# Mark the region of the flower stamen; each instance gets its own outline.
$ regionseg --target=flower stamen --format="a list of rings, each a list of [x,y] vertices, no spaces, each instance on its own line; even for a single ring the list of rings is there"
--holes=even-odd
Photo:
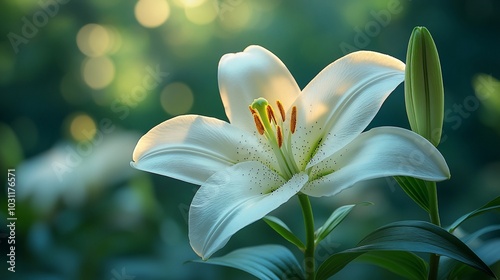
[[[267,105],[266,108],[268,120],[271,122],[274,122],[276,125],[277,123],[275,116],[274,111],[271,106]]]
[[[294,133],[296,129],[297,117],[297,107],[295,106],[292,107],[291,117],[290,130],[292,134]]]
[[[257,113],[257,111],[253,109],[251,105],[248,106],[250,107],[248,107],[252,115],[258,114]]]
[[[283,136],[281,128],[278,124],[277,126],[277,130],[276,132],[277,136],[277,140],[279,148],[281,148],[283,143]]]
[[[249,108],[253,116],[258,133],[266,138],[276,156],[279,165],[283,175],[285,178],[289,178],[300,171],[295,162],[291,147],[291,136],[295,131],[297,119],[297,108],[292,106],[290,130],[285,136],[283,129],[283,124],[286,119],[285,109],[280,101],[276,102],[281,118],[280,120],[276,119],[276,114],[274,110],[265,98],[258,98],[253,101]]]
[[[286,121],[285,120],[285,112],[284,108],[282,104],[278,99],[276,102],[278,108],[280,112],[280,114],[282,118],[282,122]]]
[[[254,121],[256,125],[257,130],[260,135],[263,135],[265,131],[264,126],[260,118],[257,114],[253,114]]]

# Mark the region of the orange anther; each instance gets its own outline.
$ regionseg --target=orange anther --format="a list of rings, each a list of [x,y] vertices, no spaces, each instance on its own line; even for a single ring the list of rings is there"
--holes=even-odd
[[[283,143],[283,136],[282,131],[280,126],[278,124],[277,128],[277,132],[276,130],[277,136],[277,140],[279,148],[281,148],[281,147]]]
[[[291,117],[290,129],[292,134],[294,133],[296,129],[297,117],[297,110],[296,106],[293,106],[292,110]]]
[[[254,110],[250,104],[249,107],[248,107],[250,111],[252,114],[253,115],[257,113],[255,109]]]
[[[254,120],[254,121],[256,125],[257,130],[260,135],[263,135],[265,131],[264,127],[260,118],[257,114],[253,114]]]
[[[277,123],[274,112],[271,106],[267,105],[266,108],[268,120],[271,122],[274,122],[276,125]]]
[[[285,119],[285,111],[283,106],[282,104],[279,100],[277,101],[276,101],[278,109],[279,109],[281,117],[282,117],[282,120],[284,123]]]

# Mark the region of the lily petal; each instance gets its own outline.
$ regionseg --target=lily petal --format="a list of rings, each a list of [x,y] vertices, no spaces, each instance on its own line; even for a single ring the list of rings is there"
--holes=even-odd
[[[234,54],[226,54],[220,59],[218,73],[219,87],[226,114],[231,124],[250,131],[255,131],[255,126],[248,107],[254,100],[260,97],[267,99],[270,104],[274,105],[278,99],[283,104],[284,108],[288,108],[300,93],[300,89],[290,72],[278,57],[262,47],[258,46],[249,46],[242,52]]]
[[[143,136],[137,144],[133,153],[133,161],[131,165],[138,169],[178,179],[191,183],[200,185],[215,173],[239,162],[249,160],[258,160],[275,169],[279,168],[269,146],[259,141],[257,137],[228,123],[214,118],[192,115],[185,115],[170,119],[156,126]]]
[[[450,172],[444,158],[436,148],[427,140],[414,132],[405,129],[393,127],[379,127],[363,133],[346,146],[313,168],[310,173],[311,181],[301,192],[311,196],[329,196],[334,195],[350,187],[360,181],[375,178],[390,176],[409,176],[430,181],[440,181],[450,178]]]
[[[205,182],[194,196],[189,212],[189,238],[193,250],[204,259],[208,259],[211,255],[226,244],[232,235],[244,227],[260,219],[287,201],[298,192],[307,182],[308,178],[307,174],[297,174],[287,182],[275,172],[258,162],[243,162],[216,173]]]
[[[298,113],[297,129],[292,141],[296,162],[303,167],[307,163],[307,168],[315,165],[334,153],[352,140],[364,130],[374,117],[390,93],[403,81],[405,65],[399,60],[390,56],[379,53],[367,51],[359,51],[347,55],[334,62],[321,71],[304,89],[302,95],[298,97],[295,103]],[[310,147],[305,152],[302,147]]]

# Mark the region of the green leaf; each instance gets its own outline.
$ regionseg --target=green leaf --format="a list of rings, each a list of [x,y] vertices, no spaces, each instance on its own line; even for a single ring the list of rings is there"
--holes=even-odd
[[[350,204],[352,205],[347,205],[337,208],[330,216],[324,224],[324,225],[319,228],[315,233],[315,243],[318,244],[322,240],[328,236],[334,228],[340,224],[350,212],[357,204]],[[373,203],[368,202],[364,202],[363,205],[370,205]]]
[[[475,250],[478,256],[480,256],[483,261],[490,266],[496,263],[500,262],[500,239],[495,239],[493,240],[489,240],[483,243],[478,247]],[[449,273],[446,279],[464,279],[465,274],[473,274],[475,271],[472,270],[467,266],[462,263],[457,263]],[[475,279],[471,277],[470,279]],[[474,278],[477,279],[477,277]]]
[[[278,245],[260,245],[262,246],[250,247],[236,250],[224,256],[212,258],[205,261],[201,260],[195,260],[195,262],[218,265],[230,267],[245,271],[260,279],[289,279],[293,278],[298,279],[304,279],[304,274],[300,265],[293,254],[286,247]]]
[[[437,226],[427,222],[419,221],[402,221],[389,224],[378,229],[366,236],[355,248],[349,249],[333,255],[320,265],[317,274],[317,279],[326,279],[339,271],[358,256],[367,252],[380,251],[408,251],[430,253],[447,256],[484,272],[493,277],[495,276],[489,267],[466,245],[459,239],[447,231]]]
[[[492,225],[485,227],[482,228],[473,233],[469,234],[464,237],[460,238],[464,243],[468,244],[476,240],[481,237],[481,236],[494,231],[499,231],[500,229],[500,225],[496,224],[498,225]]]
[[[430,182],[425,181],[417,178],[400,176],[395,176],[394,178],[409,197],[413,199],[419,206],[429,213],[430,206],[429,197],[429,192],[428,190]]]
[[[444,114],[444,90],[439,57],[435,43],[429,31],[424,27],[415,27],[411,35],[408,46],[405,73],[405,102],[409,121],[412,130],[426,138],[436,147],[439,143],[441,138]]]
[[[496,210],[500,209],[500,196],[499,196],[477,209],[471,212],[464,215],[455,221],[448,229],[449,232],[452,232],[459,226],[468,219],[484,213],[492,210]]]
[[[316,273],[316,280],[324,280],[334,275],[341,270],[348,264],[355,259],[361,255],[367,252],[350,252],[345,251],[338,253],[334,254],[324,261],[319,267]]]
[[[410,252],[398,251],[375,251],[371,252],[368,252],[358,257],[356,261],[364,262],[376,265],[403,277],[413,280],[423,280],[427,279],[427,275],[428,267],[426,262],[418,256]]]
[[[500,239],[484,241],[479,240],[480,237],[491,232],[500,230],[500,225],[492,225],[480,229],[473,233],[464,236],[460,239],[467,244],[481,244],[473,247],[475,252],[487,265],[491,266],[500,260]],[[449,275],[456,275],[469,273],[470,274],[474,272],[474,270],[462,263],[459,263],[452,259],[447,258],[441,260],[439,274],[440,272],[440,278],[447,279],[456,279],[454,278],[448,278]]]
[[[493,240],[489,240],[485,242],[479,247],[476,250],[478,255],[483,259],[485,263],[489,265],[493,265],[496,263],[500,262],[500,239],[495,239]]]
[[[302,242],[297,236],[293,234],[286,224],[278,218],[273,216],[265,216],[263,219],[268,225],[288,241],[295,245],[302,251],[306,248]]]

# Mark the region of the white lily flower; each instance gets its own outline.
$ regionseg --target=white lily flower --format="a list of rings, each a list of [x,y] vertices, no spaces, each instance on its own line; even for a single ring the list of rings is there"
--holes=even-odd
[[[329,196],[334,195],[362,180],[387,176],[404,175],[431,181],[440,181],[450,177],[449,169],[443,157],[431,143],[411,131],[393,127],[382,127],[363,132],[390,93],[404,80],[405,64],[395,58],[375,52],[362,51],[349,54],[327,66],[301,91],[293,77],[283,63],[269,51],[259,46],[251,46],[240,53],[224,55],[219,62],[219,88],[229,122],[207,117],[194,115],[179,116],[159,124],[142,137],[134,150],[132,166],[139,169],[175,178],[201,186],[195,195],[189,211],[189,235],[191,246],[198,255],[206,259],[227,243],[231,236],[244,227],[260,219],[300,192],[312,196]]]

